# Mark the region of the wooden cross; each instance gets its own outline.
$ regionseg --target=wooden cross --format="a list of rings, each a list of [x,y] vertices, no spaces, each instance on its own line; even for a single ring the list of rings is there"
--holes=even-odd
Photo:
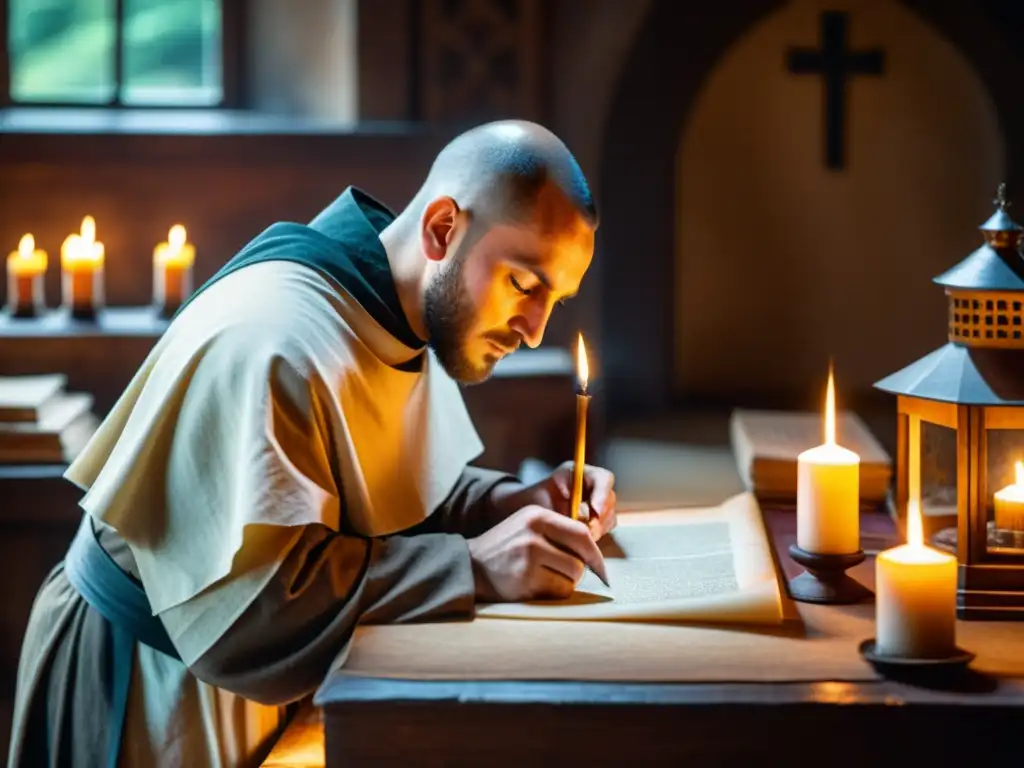
[[[845,147],[847,80],[850,75],[880,75],[883,71],[884,52],[879,49],[856,51],[847,49],[847,16],[845,12],[825,11],[820,16],[821,49],[791,48],[787,57],[788,70],[795,74],[815,74],[822,75],[825,99],[824,111],[825,133],[825,160],[828,169],[842,169],[845,165]]]

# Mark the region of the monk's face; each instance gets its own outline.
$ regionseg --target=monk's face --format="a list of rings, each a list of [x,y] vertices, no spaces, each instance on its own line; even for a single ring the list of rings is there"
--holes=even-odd
[[[523,343],[535,348],[540,344],[554,307],[575,295],[593,257],[594,230],[576,211],[541,212],[528,222],[494,222],[474,232],[472,226],[452,240],[452,251],[440,266],[425,294],[425,317],[431,345],[450,376],[464,383],[478,383],[489,377],[496,363]]]

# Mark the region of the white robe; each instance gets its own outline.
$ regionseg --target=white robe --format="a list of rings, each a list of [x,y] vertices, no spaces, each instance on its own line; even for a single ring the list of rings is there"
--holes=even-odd
[[[122,765],[176,765],[176,755],[208,754],[207,766],[233,765],[264,743],[278,729],[278,707],[265,707],[198,681],[186,668],[214,644],[272,577],[303,525],[320,522],[337,531],[342,524],[365,536],[387,535],[420,523],[444,500],[464,469],[483,450],[457,387],[428,351],[422,374],[390,367],[419,355],[382,329],[343,288],[309,267],[289,262],[266,262],[227,275],[201,293],[162,337],[87,448],[69,468],[66,477],[87,491],[82,503],[87,513],[115,529],[128,543],[155,613],[161,617],[184,662],[179,662],[139,643],[125,728],[126,741],[142,745],[142,753],[123,753]],[[299,423],[315,423],[316,435],[301,430]]]

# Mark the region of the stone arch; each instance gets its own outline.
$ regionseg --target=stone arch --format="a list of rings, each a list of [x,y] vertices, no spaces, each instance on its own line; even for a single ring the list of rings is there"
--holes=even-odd
[[[673,388],[676,209],[677,180],[675,159],[683,129],[703,83],[727,48],[753,25],[785,4],[779,0],[736,0],[716,6],[682,4],[671,0],[655,0],[620,74],[612,100],[602,148],[601,175],[601,227],[598,234],[598,257],[602,263],[601,340],[602,379],[608,413],[612,417],[652,413],[679,403]],[[905,4],[957,47],[974,68],[992,97],[1005,138],[1019,135],[1024,127],[1024,108],[1015,95],[1023,73],[1005,24],[993,22],[993,16],[1012,14],[1011,0],[993,0],[979,5],[963,0],[942,5],[909,1]],[[1012,140],[1006,142],[1007,180],[1013,189],[1024,180],[1024,157]]]

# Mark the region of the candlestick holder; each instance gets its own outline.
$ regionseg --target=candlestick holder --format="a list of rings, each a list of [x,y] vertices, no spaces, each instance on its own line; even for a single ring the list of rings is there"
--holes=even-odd
[[[946,685],[959,683],[964,680],[969,671],[969,667],[976,657],[974,653],[955,647],[947,655],[926,658],[895,656],[878,651],[876,638],[870,638],[860,643],[858,650],[861,656],[880,674],[891,679],[911,683],[933,685]]]
[[[829,554],[808,552],[794,544],[790,546],[789,553],[792,559],[806,569],[804,573],[793,579],[788,586],[792,599],[802,602],[822,604],[852,604],[864,601],[874,596],[872,591],[848,575],[846,571],[864,561],[866,556],[862,550],[846,554]]]

